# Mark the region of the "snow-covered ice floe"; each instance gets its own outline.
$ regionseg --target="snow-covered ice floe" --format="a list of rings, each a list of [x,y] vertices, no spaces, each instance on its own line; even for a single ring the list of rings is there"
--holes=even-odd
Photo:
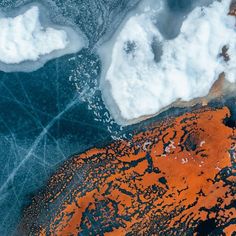
[[[63,55],[77,52],[85,45],[85,41],[82,36],[81,36],[71,28],[53,25],[46,18],[44,6],[36,5],[32,5],[18,15],[9,17],[1,15],[0,20],[0,70],[7,72],[18,71],[27,71],[25,72],[33,71],[41,67],[49,60]],[[42,25],[41,20],[46,24]]]
[[[104,102],[117,122],[123,125],[136,122],[142,117],[150,116],[155,114],[179,99],[183,101],[189,101],[196,98],[206,96],[213,84],[219,77],[222,72],[225,72],[225,76],[228,81],[232,83],[236,82],[236,38],[235,17],[228,15],[231,0],[224,0],[220,1],[214,1],[207,6],[194,8],[185,18],[178,34],[174,39],[166,39],[160,32],[158,28],[158,14],[163,10],[164,4],[161,4],[159,8],[155,9],[151,6],[145,8],[142,12],[136,13],[128,17],[128,18],[110,41],[104,43],[98,51],[103,59],[103,64],[104,68],[100,84],[103,95]],[[222,48],[225,49],[228,58],[222,57]]]

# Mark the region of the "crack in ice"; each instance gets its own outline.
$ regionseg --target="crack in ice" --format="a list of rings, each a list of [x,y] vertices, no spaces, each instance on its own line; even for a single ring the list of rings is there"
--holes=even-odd
[[[28,152],[25,156],[17,166],[18,167],[14,168],[6,180],[2,185],[0,189],[0,193],[7,187],[10,181],[14,181],[13,180],[16,174],[19,170],[28,160],[33,154],[34,151],[50,128],[54,125],[56,121],[60,119],[66,112],[76,104],[78,100],[76,99],[79,97],[76,97],[69,103],[67,105],[63,111],[62,111],[58,114],[48,123],[46,127],[44,127],[40,134],[38,136],[33,143]]]

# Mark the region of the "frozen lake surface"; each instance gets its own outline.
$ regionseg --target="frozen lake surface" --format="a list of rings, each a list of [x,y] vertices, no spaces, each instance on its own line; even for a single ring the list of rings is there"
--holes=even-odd
[[[224,15],[229,0],[218,3],[205,10],[205,16],[196,6],[200,2],[196,0],[167,0],[165,5],[143,8],[147,3],[151,6],[158,1],[122,0],[42,0],[39,4],[30,0],[2,0],[0,4],[0,23],[5,30],[0,32],[0,72],[0,207],[0,236],[14,235],[23,210],[32,200],[32,196],[43,188],[49,178],[62,163],[76,153],[82,153],[90,148],[103,146],[115,140],[130,139],[136,131],[143,129],[144,125],[165,117],[174,116],[192,109],[188,108],[172,108],[149,120],[125,127],[119,124],[144,114],[152,114],[181,95],[186,100],[206,94],[215,79],[213,74],[225,69],[229,81],[234,81],[231,62],[235,59],[231,53],[233,47],[231,39],[233,22],[230,17]],[[221,53],[221,47],[226,41],[231,61],[225,62],[222,57],[215,60],[216,53]],[[197,57],[187,52],[191,49],[192,33],[196,34],[194,49]],[[173,81],[171,75],[177,70],[183,78]],[[211,32],[219,33],[220,28],[224,33],[223,37],[211,37]],[[212,1],[201,0],[200,4],[208,6]],[[206,67],[212,68],[208,73],[203,72]],[[7,42],[13,45],[7,52]],[[103,52],[108,52],[111,57],[104,57]],[[206,40],[211,40],[212,44],[210,49]],[[197,71],[194,78],[188,77]],[[229,103],[223,98],[220,103]],[[176,58],[170,56],[176,51]],[[228,102],[234,107],[235,101]],[[194,21],[194,28],[189,27]],[[156,81],[156,74],[161,79]],[[196,82],[199,76],[201,83]],[[209,76],[204,80],[203,75]]]

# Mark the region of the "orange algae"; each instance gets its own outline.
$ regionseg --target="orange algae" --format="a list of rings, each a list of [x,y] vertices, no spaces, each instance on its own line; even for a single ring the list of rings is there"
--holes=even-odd
[[[236,182],[236,168],[235,164],[236,150],[234,130],[223,124],[224,117],[229,116],[229,111],[226,107],[215,109],[206,107],[183,115],[176,118],[171,118],[149,125],[144,131],[137,134],[130,140],[115,142],[101,149],[92,149],[69,160],[52,176],[45,190],[33,199],[32,203],[25,211],[20,227],[22,234],[41,235],[168,235],[202,235],[201,232],[211,235],[234,235],[236,231],[236,213],[235,204]]]

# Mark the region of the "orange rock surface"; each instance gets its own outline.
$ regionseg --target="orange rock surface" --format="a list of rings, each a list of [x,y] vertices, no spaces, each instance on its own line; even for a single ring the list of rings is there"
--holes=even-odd
[[[236,202],[235,198],[236,188],[236,149],[234,131],[223,123],[225,117],[230,115],[228,108],[224,107],[219,109],[207,108],[188,113],[176,118],[169,118],[161,122],[157,122],[144,128],[142,132],[135,135],[129,140],[115,142],[106,147],[99,149],[92,149],[71,158],[51,177],[47,186],[43,191],[33,198],[31,205],[25,209],[23,218],[19,228],[23,235],[54,235],[58,236],[71,235],[190,235],[236,235]]]

